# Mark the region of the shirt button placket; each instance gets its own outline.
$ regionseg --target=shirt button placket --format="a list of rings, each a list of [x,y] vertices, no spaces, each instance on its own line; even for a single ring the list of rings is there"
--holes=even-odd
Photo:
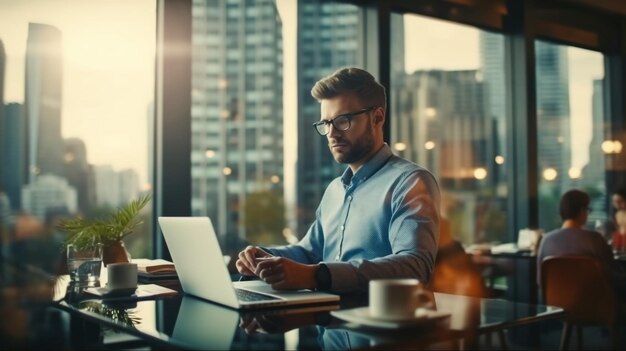
[[[345,221],[347,221],[347,214],[344,220],[344,224],[340,226],[341,236],[341,243],[339,251],[335,258],[337,262],[340,260],[343,247],[343,243],[345,231]],[[348,214],[353,196],[349,194],[346,198],[348,201],[347,205],[348,207]]]

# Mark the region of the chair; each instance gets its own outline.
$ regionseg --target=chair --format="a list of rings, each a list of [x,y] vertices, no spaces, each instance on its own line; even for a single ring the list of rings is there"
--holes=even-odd
[[[477,266],[473,261],[471,255],[467,255],[460,242],[453,240],[445,246],[439,248],[429,289],[435,292],[481,298],[490,297],[483,278]],[[504,350],[508,349],[506,338],[503,329],[497,332],[500,344],[500,348]],[[487,333],[486,338],[487,345],[491,346],[491,341],[492,333]]]
[[[545,304],[563,308],[566,313],[560,346],[562,350],[567,348],[571,332],[572,326],[576,326],[578,350],[582,348],[582,327],[593,325],[607,326],[613,349],[617,349],[617,340],[615,331],[616,313],[616,301],[614,292],[608,276],[607,272],[597,259],[591,257],[577,256],[566,256],[562,257],[550,256],[543,259],[541,266],[541,280],[544,299]]]
[[[440,247],[438,251],[433,272],[433,276],[429,287],[432,291],[458,295],[484,298],[489,296],[482,276],[477,266],[472,260],[471,256],[467,254],[460,243],[454,240],[444,247]]]

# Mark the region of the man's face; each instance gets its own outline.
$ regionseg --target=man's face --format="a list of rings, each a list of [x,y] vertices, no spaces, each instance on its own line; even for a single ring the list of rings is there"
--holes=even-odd
[[[372,110],[352,117],[350,123],[350,128],[344,131],[338,130],[332,125],[329,132],[326,136],[328,141],[329,148],[335,160],[339,163],[352,165],[357,167],[364,163],[373,150],[375,142],[374,137],[374,131],[371,119]],[[334,98],[321,101],[321,120],[332,120],[336,117],[344,114],[359,111],[370,106],[365,106],[352,94],[344,94]]]

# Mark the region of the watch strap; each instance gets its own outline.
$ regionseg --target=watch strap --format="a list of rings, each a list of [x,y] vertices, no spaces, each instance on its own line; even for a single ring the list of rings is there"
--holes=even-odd
[[[330,290],[331,286],[331,274],[329,269],[326,264],[320,263],[316,272],[315,277],[317,285],[317,290],[327,291]]]

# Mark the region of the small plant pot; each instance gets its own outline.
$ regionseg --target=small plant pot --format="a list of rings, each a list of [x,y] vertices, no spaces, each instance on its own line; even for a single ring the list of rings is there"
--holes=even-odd
[[[110,263],[119,263],[130,262],[131,258],[130,254],[126,248],[123,242],[119,241],[111,245],[105,246],[103,250],[103,263],[105,267]]]

